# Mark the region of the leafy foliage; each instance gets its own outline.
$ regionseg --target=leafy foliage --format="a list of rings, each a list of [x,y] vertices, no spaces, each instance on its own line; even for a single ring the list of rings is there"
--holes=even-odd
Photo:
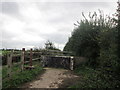
[[[56,48],[52,42],[48,40],[45,44],[45,49],[48,50],[56,50],[60,51],[60,50]]]
[[[68,87],[71,88],[118,88],[119,86],[118,87],[119,80],[117,80],[114,78],[113,78],[111,74],[105,74],[100,71],[102,70],[95,70],[89,67],[84,66],[80,66],[82,67],[77,67],[79,68],[75,69],[75,72],[79,75],[81,75],[81,78],[79,83],[75,85]]]
[[[83,84],[82,88],[83,87],[120,87],[120,48],[120,9],[120,2],[118,2],[118,7],[116,16],[117,18],[116,20],[115,17],[111,17],[106,15],[106,18],[103,13],[103,12],[99,10],[99,16],[98,16],[95,11],[91,16],[91,12],[89,15],[89,19],[86,19],[85,15],[82,12],[84,19],[79,22],[77,20],[78,26],[76,23],[77,26],[72,33],[72,35],[69,39],[65,47],[64,48],[65,51],[70,51],[74,52],[77,56],[83,56],[88,58],[89,59],[87,63],[88,66],[92,66],[97,73],[93,73],[93,77],[92,74],[87,78],[84,78]],[[91,80],[93,79],[97,79],[98,77],[98,80]],[[87,84],[86,86],[83,85]],[[77,70],[80,71],[80,69]],[[84,75],[86,75],[85,72]],[[90,73],[86,74],[89,75],[89,74]],[[94,84],[91,84],[92,83]]]
[[[101,55],[100,54],[101,47],[107,49],[109,46],[111,42],[110,39],[114,39],[111,36],[115,37],[114,36],[112,32],[115,32],[110,29],[115,27],[113,20],[113,19],[108,16],[107,15],[104,19],[104,16],[102,12],[102,11],[99,10],[100,15],[98,16],[95,11],[91,16],[91,13],[89,13],[89,19],[86,19],[86,18],[82,12],[82,14],[85,19],[81,20],[81,22],[78,22],[77,20],[78,25],[77,26],[72,33],[72,35],[69,39],[69,40],[64,48],[65,51],[70,51],[74,52],[77,56],[81,56],[88,57],[89,59],[89,64],[93,66],[93,65],[98,66],[97,58]]]

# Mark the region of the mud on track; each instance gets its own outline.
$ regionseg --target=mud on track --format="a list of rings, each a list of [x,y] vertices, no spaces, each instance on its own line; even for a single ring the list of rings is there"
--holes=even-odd
[[[72,71],[64,69],[49,68],[44,68],[45,70],[44,74],[41,75],[37,77],[38,78],[34,80],[23,85],[22,88],[65,88],[71,85],[75,84],[75,82],[79,80],[80,77],[76,75],[73,74]]]

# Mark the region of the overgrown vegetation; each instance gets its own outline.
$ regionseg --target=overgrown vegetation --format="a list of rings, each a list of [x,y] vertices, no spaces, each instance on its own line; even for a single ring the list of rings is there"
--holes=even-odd
[[[70,51],[74,52],[76,56],[83,56],[88,58],[89,59],[86,65],[86,66],[90,68],[85,69],[87,68],[80,68],[77,69],[78,73],[80,72],[84,72],[84,70],[88,72],[87,73],[83,73],[84,75],[82,83],[80,83],[79,87],[110,87],[108,88],[120,87],[120,48],[120,39],[119,41],[120,33],[120,2],[118,2],[118,7],[117,12],[115,17],[111,17],[106,15],[106,18],[101,10],[99,10],[99,16],[95,11],[93,14],[89,13],[89,18],[88,20],[82,12],[84,19],[79,22],[77,20],[77,24],[74,24],[77,26],[72,33],[72,35],[64,48],[64,51]],[[91,68],[94,69],[92,74]],[[83,71],[81,70],[83,69]]]
[[[39,65],[41,64],[37,62],[34,62],[35,69],[29,70],[25,70],[21,72],[20,70],[20,66],[18,65],[13,66],[12,69],[12,74],[10,78],[8,77],[7,76],[7,67],[4,66],[2,72],[2,80],[3,78],[2,83],[2,87],[5,88],[13,88],[17,87],[22,84],[24,84],[24,83],[32,80],[36,78],[35,77],[39,74],[43,72],[43,68]]]
[[[82,66],[78,67],[75,71],[75,73],[81,76],[80,79],[79,83],[77,85],[73,85],[68,88],[115,88],[113,87],[118,88],[119,88],[119,84],[118,86],[119,80],[116,80],[116,77],[114,77],[110,74],[106,74],[102,73],[100,69],[94,69],[87,66],[83,66],[81,67]]]

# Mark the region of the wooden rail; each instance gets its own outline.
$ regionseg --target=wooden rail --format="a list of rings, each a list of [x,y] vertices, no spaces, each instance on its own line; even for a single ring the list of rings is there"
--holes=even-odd
[[[8,53],[7,57],[7,61],[8,73],[9,78],[11,75],[11,69],[12,65],[20,64],[21,68],[20,69],[22,72],[24,69],[24,64],[29,64],[29,66],[32,66],[32,61],[36,61],[41,59],[41,55],[46,55],[46,56],[50,54],[51,57],[53,55],[55,57],[62,57],[59,55],[60,56],[56,56],[50,53],[56,53],[54,54],[58,53],[61,54],[68,53],[72,53],[70,52],[62,51],[48,50],[35,51],[34,52],[31,48],[30,51],[25,51],[25,48],[22,48],[22,51],[16,51],[12,50],[12,51]],[[14,63],[12,64],[13,59],[12,61],[13,57],[20,57],[20,62],[16,63]],[[25,61],[26,56],[27,57],[29,58],[29,61]],[[62,56],[65,58],[66,57],[70,57],[68,56]],[[36,58],[33,58],[33,56],[36,56]],[[72,68],[71,69],[72,71]]]
[[[34,58],[33,60],[33,54],[36,53],[36,52],[33,52],[31,48],[30,52],[25,52],[25,48],[23,48],[21,52],[21,54],[14,54],[15,52],[13,50],[9,53],[7,55],[7,68],[8,66],[7,73],[10,78],[11,76],[11,72],[12,74],[11,69],[11,68],[13,65],[20,64],[21,68],[21,71],[25,70],[24,69],[24,64],[30,63],[29,64],[29,66],[32,66],[32,61],[36,61],[42,59],[40,57],[38,58]],[[20,57],[21,57],[21,58],[20,62],[16,63],[13,63],[12,65],[12,58],[14,57],[18,57],[16,56]],[[29,57],[29,61],[25,61],[26,54],[30,54],[26,57]],[[40,52],[37,52],[38,53],[40,54]]]

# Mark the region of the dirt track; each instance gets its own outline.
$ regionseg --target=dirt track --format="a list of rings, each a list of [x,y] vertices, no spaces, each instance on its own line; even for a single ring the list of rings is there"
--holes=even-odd
[[[21,87],[26,88],[59,88],[64,87],[64,88],[68,86],[70,85],[68,84],[73,84],[74,82],[74,81],[78,80],[79,76],[72,74],[71,71],[63,69],[48,68],[45,68],[45,73],[44,74],[37,77],[37,79],[31,82],[27,83]],[[67,80],[67,84],[66,82]]]

